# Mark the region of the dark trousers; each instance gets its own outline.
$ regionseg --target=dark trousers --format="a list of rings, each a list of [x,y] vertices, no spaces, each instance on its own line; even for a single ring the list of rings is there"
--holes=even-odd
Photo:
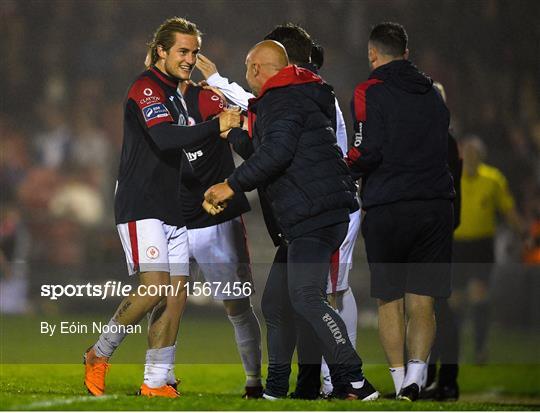
[[[439,386],[442,387],[455,384],[457,380],[458,370],[459,349],[460,333],[455,313],[448,304],[448,300],[444,298],[439,298],[435,300],[435,313],[437,326],[436,337],[431,352],[429,361],[427,385],[437,380]],[[440,363],[438,378],[436,377],[438,360]]]
[[[345,326],[341,318],[327,302],[325,293],[331,255],[341,244],[347,233],[348,223],[344,223],[315,230],[310,233],[296,238],[278,248],[262,298],[262,308],[267,326],[267,334],[269,365],[265,393],[275,397],[287,396],[292,357],[298,335],[313,333],[314,346],[320,346],[338,387],[345,386],[352,381],[361,381],[363,377],[361,360],[350,343]]]

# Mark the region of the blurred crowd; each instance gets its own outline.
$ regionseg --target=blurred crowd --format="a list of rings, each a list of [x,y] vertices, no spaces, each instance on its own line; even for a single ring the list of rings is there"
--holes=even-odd
[[[112,204],[122,136],[123,96],[131,81],[143,68],[145,45],[160,22],[172,15],[186,16],[197,23],[205,34],[202,51],[217,63],[222,74],[243,83],[245,50],[277,25],[289,20],[303,25],[326,50],[326,62],[322,74],[334,87],[349,121],[347,106],[354,86],[369,75],[365,48],[371,25],[388,19],[404,24],[410,36],[411,58],[421,69],[445,85],[452,117],[452,130],[457,139],[473,132],[484,140],[488,149],[487,162],[503,172],[530,231],[527,244],[513,255],[516,261],[540,262],[540,224],[540,62],[537,51],[540,46],[540,6],[538,2],[500,0],[468,1],[441,0],[435,4],[426,0],[303,2],[263,2],[87,1],[27,1],[3,0],[0,4],[0,41],[4,65],[0,65],[1,104],[0,119],[0,274],[1,312],[21,312],[30,308],[23,295],[49,273],[66,278],[86,280],[100,262],[120,262],[123,255],[115,230]]]

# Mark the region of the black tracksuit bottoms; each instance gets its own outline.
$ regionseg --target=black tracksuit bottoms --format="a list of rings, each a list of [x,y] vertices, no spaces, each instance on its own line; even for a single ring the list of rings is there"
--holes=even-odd
[[[299,334],[311,334],[318,342],[312,345],[320,347],[330,367],[335,387],[339,388],[346,386],[351,382],[363,380],[362,362],[350,342],[343,321],[326,300],[326,286],[332,253],[339,247],[347,233],[348,223],[345,222],[316,230],[291,240],[288,244],[282,244],[277,250],[262,298],[262,310],[267,326],[267,338],[269,363],[265,394],[276,397],[285,397],[288,391],[292,357],[297,339],[297,328]]]

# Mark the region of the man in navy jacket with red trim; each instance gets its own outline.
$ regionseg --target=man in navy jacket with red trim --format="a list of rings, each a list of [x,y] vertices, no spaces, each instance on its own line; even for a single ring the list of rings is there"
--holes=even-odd
[[[450,265],[453,222],[452,200],[454,196],[453,182],[448,167],[448,137],[449,113],[439,93],[434,89],[432,80],[422,73],[408,60],[407,35],[402,26],[396,23],[381,23],[372,29],[368,46],[368,57],[373,70],[369,79],[356,87],[352,103],[355,134],[353,145],[346,156],[354,178],[362,178],[362,207],[366,212],[362,227],[371,274],[371,295],[379,300],[379,332],[399,399],[412,401],[417,399],[435,331],[433,303],[435,297],[448,297],[450,293]],[[406,376],[404,362],[405,330],[407,334],[408,362]],[[404,317],[404,307],[407,318],[407,328]]]
[[[335,100],[331,88],[324,83],[321,78],[308,70],[289,65],[286,51],[280,43],[266,39],[252,48],[246,59],[246,79],[257,98],[250,101],[251,125],[254,153],[233,172],[226,182],[212,186],[205,194],[205,200],[217,208],[237,192],[244,192],[259,188],[266,195],[283,234],[283,240],[277,251],[263,296],[263,313],[267,322],[268,336],[269,369],[264,397],[268,399],[284,398],[287,394],[291,360],[296,342],[294,323],[295,313],[314,330],[336,381],[334,388],[336,397],[357,400],[375,400],[379,394],[363,376],[362,363],[348,338],[345,326],[339,315],[325,300],[326,284],[331,254],[339,247],[347,232],[350,211],[355,205],[355,188],[338,146],[332,124],[335,114],[331,104]]]

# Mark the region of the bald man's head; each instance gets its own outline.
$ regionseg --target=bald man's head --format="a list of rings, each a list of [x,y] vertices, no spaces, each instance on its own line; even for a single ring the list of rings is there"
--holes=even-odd
[[[246,59],[246,79],[255,96],[258,95],[262,87],[267,80],[289,64],[288,57],[284,46],[277,42],[272,40],[265,40],[255,45],[248,53]]]

